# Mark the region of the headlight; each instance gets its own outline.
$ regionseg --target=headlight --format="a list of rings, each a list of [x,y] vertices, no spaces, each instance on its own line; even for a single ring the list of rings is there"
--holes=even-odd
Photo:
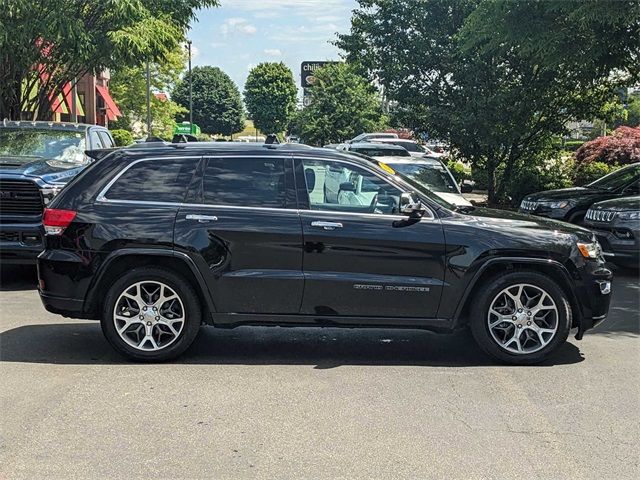
[[[48,205],[51,201],[62,189],[64,185],[49,185],[39,188],[43,198],[44,205]]]
[[[602,251],[600,244],[596,241],[589,243],[578,242],[577,246],[580,252],[584,258],[589,258],[593,259],[597,258],[601,255]]]
[[[617,215],[618,218],[625,220],[639,220],[640,218],[640,211],[622,211],[624,212],[619,212]]]
[[[552,209],[564,209],[570,206],[571,202],[566,200],[565,201],[547,202],[539,202],[542,204]]]

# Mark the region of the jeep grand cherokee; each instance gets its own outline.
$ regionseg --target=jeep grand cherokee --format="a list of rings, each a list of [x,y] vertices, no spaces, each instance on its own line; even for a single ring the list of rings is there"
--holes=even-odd
[[[577,327],[577,338],[607,315],[612,274],[605,266],[598,243],[589,231],[561,222],[493,210],[449,205],[424,187],[385,164],[341,152],[298,145],[270,145],[195,143],[151,145],[115,151],[89,166],[60,193],[45,211],[46,249],[38,258],[39,291],[46,309],[69,317],[99,319],[106,338],[119,353],[137,361],[161,361],[177,357],[191,345],[202,323],[226,328],[245,324],[301,326],[408,327],[447,332],[469,325],[480,348],[497,359],[513,363],[538,363],[564,343],[572,327]],[[337,168],[349,170],[350,193],[367,197],[370,201],[342,203],[323,194],[327,172]]]

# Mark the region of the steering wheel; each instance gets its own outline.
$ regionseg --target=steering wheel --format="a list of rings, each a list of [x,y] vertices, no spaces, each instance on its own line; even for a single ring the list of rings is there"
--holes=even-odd
[[[377,206],[379,195],[377,192],[373,198],[368,210],[368,213],[375,213],[376,208]]]

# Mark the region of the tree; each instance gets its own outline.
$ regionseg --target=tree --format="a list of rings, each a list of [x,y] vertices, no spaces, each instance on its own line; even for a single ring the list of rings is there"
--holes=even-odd
[[[321,145],[340,142],[352,138],[360,133],[365,132],[377,131],[385,127],[386,119],[382,112],[380,96],[374,87],[364,78],[356,73],[352,66],[344,63],[337,63],[328,65],[314,72],[315,81],[311,93],[311,104],[301,112],[300,124],[302,138],[307,142]]]
[[[264,62],[251,69],[245,85],[244,96],[245,102],[249,115],[258,129],[265,133],[281,133],[286,129],[296,110],[297,96],[297,90],[291,70],[283,63],[274,63]]]
[[[122,66],[111,72],[110,87],[110,92],[124,116],[113,122],[113,127],[131,130],[135,124],[146,125],[146,67],[142,65],[133,67]],[[174,88],[185,68],[186,55],[182,46],[177,46],[160,61],[151,63],[150,67],[151,87],[154,92],[169,92]],[[165,138],[171,138],[175,124],[176,115],[184,114],[187,110],[169,98],[158,98],[152,94],[151,101],[151,112],[153,135]]]
[[[227,74],[217,67],[205,66],[193,68],[191,76],[187,73],[174,90],[172,98],[180,105],[188,109],[189,103],[189,87],[190,79],[193,78],[193,120],[201,129],[205,133],[214,134],[231,135],[244,129],[244,110],[239,90]]]
[[[585,164],[595,162],[601,162],[610,165],[622,165],[640,162],[640,127],[632,127],[622,126],[614,130],[611,135],[599,137],[591,141],[585,142],[576,152],[576,162],[578,169]]]
[[[195,12],[198,8],[217,6],[219,0],[105,0],[101,1],[69,0],[0,0],[0,118],[19,119],[24,111],[36,112],[39,119],[47,118],[51,98],[67,84],[89,72],[97,72],[106,68],[141,65],[145,60],[161,60],[183,39],[190,23],[195,17]]]
[[[562,134],[568,121],[574,118],[594,118],[602,106],[620,87],[632,83],[638,72],[638,46],[640,42],[640,4],[632,1],[621,2],[548,0],[544,2],[484,0],[404,0],[359,0],[360,8],[354,12],[350,34],[339,36],[338,45],[346,51],[347,60],[357,63],[366,74],[384,86],[387,97],[395,103],[407,125],[449,142],[459,155],[487,172],[490,204],[505,201],[510,180],[518,169],[525,168],[549,142],[553,135]]]

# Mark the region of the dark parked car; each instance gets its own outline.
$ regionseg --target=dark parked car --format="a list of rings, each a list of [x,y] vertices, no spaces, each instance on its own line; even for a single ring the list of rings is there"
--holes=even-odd
[[[640,265],[640,196],[619,198],[596,203],[586,213],[584,225],[595,233],[603,249],[605,258],[619,265],[638,269]]]
[[[583,187],[579,187],[545,191],[526,196],[522,201],[520,207],[520,212],[552,218],[578,224],[582,222],[589,207],[594,203],[609,199],[637,195],[640,191],[640,163],[635,163],[613,172]]]
[[[591,231],[560,222],[475,207],[456,208],[384,164],[340,152],[298,145],[187,143],[120,149],[92,164],[54,199],[44,216],[46,248],[38,258],[39,292],[48,311],[71,317],[100,319],[104,335],[117,351],[132,359],[152,362],[174,358],[189,348],[203,322],[222,328],[248,324],[292,326],[408,327],[447,332],[469,325],[481,349],[501,360],[514,363],[540,362],[564,343],[571,327],[577,327],[577,337],[607,316],[612,276]],[[338,167],[351,170],[347,181],[377,189],[369,205],[325,203],[323,171]]]
[[[44,208],[63,187],[91,161],[84,153],[86,149],[112,148],[115,144],[107,128],[92,125],[45,122],[5,121],[0,124],[0,262],[5,263],[35,263],[37,255],[43,250],[42,212]]]
[[[370,157],[406,157],[410,158],[411,154],[403,147],[391,144],[372,142],[366,143],[353,143],[343,144],[336,149],[356,153]]]

